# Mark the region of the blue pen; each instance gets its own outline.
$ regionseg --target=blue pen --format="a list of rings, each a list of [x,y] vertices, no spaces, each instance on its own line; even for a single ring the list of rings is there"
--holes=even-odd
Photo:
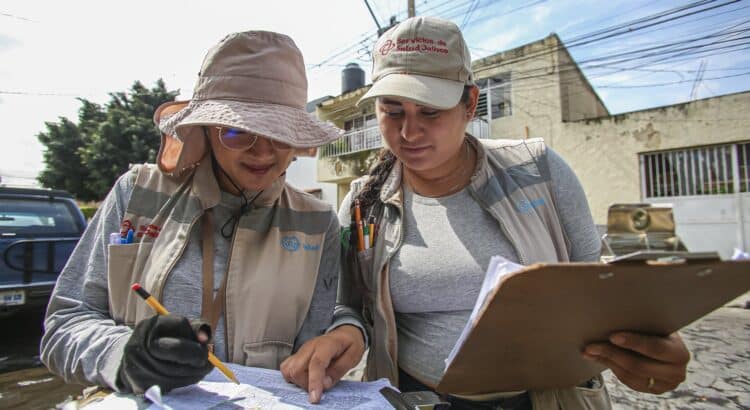
[[[133,229],[129,229],[125,238],[121,238],[121,244],[128,244],[133,243],[134,231]]]

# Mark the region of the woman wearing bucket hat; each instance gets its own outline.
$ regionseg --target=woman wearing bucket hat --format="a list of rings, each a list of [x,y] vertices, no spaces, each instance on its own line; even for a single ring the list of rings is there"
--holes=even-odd
[[[403,391],[434,389],[444,372],[445,361],[469,318],[491,257],[498,254],[521,264],[564,261],[596,261],[600,252],[598,236],[583,191],[574,173],[557,154],[544,146],[543,140],[479,140],[464,133],[478,103],[478,89],[473,83],[469,50],[456,24],[429,16],[408,19],[381,36],[373,50],[373,86],[360,101],[375,99],[377,119],[386,147],[368,176],[354,182],[339,211],[339,222],[346,227],[356,211],[368,220],[371,214],[380,226],[374,249],[359,251],[351,245],[344,254],[337,317],[358,317],[369,331],[370,348],[365,373],[367,379],[388,378]],[[587,346],[585,357],[610,367],[620,380],[635,390],[658,393],[674,389],[685,377],[689,353],[677,334],[662,338],[624,332],[612,336],[610,343]],[[600,376],[583,386],[546,391],[508,392],[474,397],[447,396],[453,408],[607,408],[611,406]],[[329,358],[320,353],[313,361],[289,364],[293,369],[307,369],[311,379],[300,382],[300,373],[287,375],[289,379],[321,389],[320,379],[341,372],[324,368]],[[321,352],[336,351],[337,346],[326,346],[330,338],[310,341],[307,346]],[[302,359],[299,353],[286,361]]]
[[[100,384],[117,390],[140,393],[154,384],[168,390],[199,381],[212,367],[207,360],[207,338],[194,332],[195,325],[208,323],[213,331],[213,352],[222,360],[252,366],[275,368],[306,341],[327,331],[328,337],[364,337],[358,327],[332,323],[339,264],[339,225],[332,207],[286,184],[284,174],[295,154],[327,143],[339,137],[338,129],[318,121],[305,112],[307,85],[302,55],[288,36],[270,32],[247,32],[228,35],[206,54],[191,102],[167,103],[158,109],[154,118],[162,132],[162,145],[155,164],[136,165],[116,182],[61,274],[48,306],[40,358],[51,370],[69,381]],[[173,314],[159,317],[129,289],[137,281]]]

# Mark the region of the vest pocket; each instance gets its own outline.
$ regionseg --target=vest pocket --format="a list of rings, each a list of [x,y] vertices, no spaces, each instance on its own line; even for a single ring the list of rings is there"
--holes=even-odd
[[[244,366],[258,367],[270,369],[279,369],[281,362],[291,355],[293,345],[289,343],[278,341],[264,341],[262,342],[246,343],[243,345],[244,359]]]
[[[150,253],[152,243],[135,243],[131,244],[108,245],[107,273],[109,308],[111,317],[119,324],[133,325],[137,319],[137,311],[144,303],[130,288],[133,283],[142,281],[142,273],[145,261]]]
[[[363,251],[356,252],[356,257],[357,269],[359,272],[366,291],[369,293],[374,290],[374,281],[372,269],[373,267],[373,263],[374,247]]]
[[[594,409],[598,410],[603,409],[611,409],[612,405],[602,377],[603,376],[599,375],[594,378],[599,380],[599,387],[594,388],[576,387],[575,389],[581,397],[586,409]]]
[[[611,409],[612,405],[601,374],[592,378],[598,387],[590,388],[578,386],[568,389],[563,389],[557,390],[557,398],[561,409],[573,409],[602,410]]]

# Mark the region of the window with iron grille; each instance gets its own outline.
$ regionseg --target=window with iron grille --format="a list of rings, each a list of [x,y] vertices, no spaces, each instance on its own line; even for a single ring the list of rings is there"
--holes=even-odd
[[[736,192],[750,192],[750,142],[737,143],[639,154],[641,173],[641,190],[644,198],[729,194]]]
[[[479,79],[475,81],[480,90],[476,113],[476,117],[487,121],[488,123],[495,119],[512,115],[511,102],[511,74],[507,72],[494,77]]]

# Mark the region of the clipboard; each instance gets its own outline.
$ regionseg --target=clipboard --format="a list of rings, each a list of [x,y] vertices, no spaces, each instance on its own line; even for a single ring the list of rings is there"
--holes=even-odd
[[[643,253],[639,252],[606,264],[594,263],[536,264],[505,276],[489,296],[464,344],[446,370],[436,389],[442,393],[470,395],[499,392],[561,388],[579,385],[603,371],[603,366],[583,359],[581,355],[584,346],[592,342],[606,341],[612,332],[625,330],[665,336],[697,320],[728,302],[750,290],[750,261],[721,261],[716,254],[664,253]]]

